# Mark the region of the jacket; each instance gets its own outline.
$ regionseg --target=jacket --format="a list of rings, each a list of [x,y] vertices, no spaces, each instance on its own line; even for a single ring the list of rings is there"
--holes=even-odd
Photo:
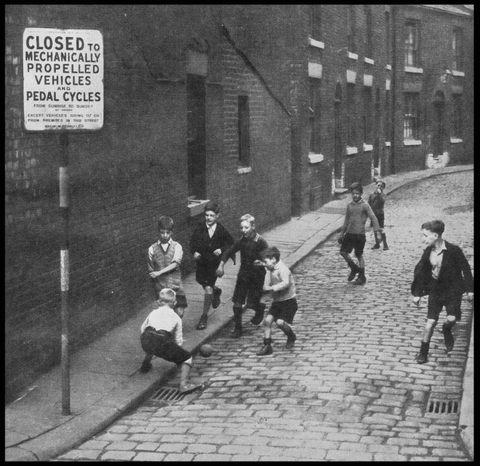
[[[438,288],[449,294],[462,294],[466,292],[473,292],[473,278],[470,266],[461,248],[455,245],[445,241],[446,249],[443,253],[444,255],[438,278]],[[415,267],[414,272],[414,278],[411,287],[411,292],[413,296],[424,296],[429,294],[432,274],[432,269],[429,257],[434,246],[430,246],[425,249],[420,260]]]

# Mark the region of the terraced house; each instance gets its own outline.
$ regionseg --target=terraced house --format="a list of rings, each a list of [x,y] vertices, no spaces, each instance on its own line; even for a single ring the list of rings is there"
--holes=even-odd
[[[61,306],[61,248],[65,246],[61,182],[68,183],[68,223],[70,344],[73,351],[129,318],[153,298],[146,267],[146,250],[155,238],[156,221],[163,214],[175,220],[175,239],[185,246],[184,274],[194,270],[186,245],[208,199],[220,203],[223,223],[235,233],[240,215],[249,212],[257,218],[260,231],[317,208],[344,192],[352,181],[371,182],[374,176],[451,164],[471,163],[473,159],[473,6],[448,5],[7,5],[5,11],[6,140],[5,153],[5,181],[6,401],[10,401],[41,374],[60,362]],[[100,94],[85,92],[96,71],[102,76]],[[85,51],[81,62],[70,63],[75,45]],[[66,118],[84,124],[84,130],[58,124]],[[44,108],[59,116],[39,127],[39,120],[46,117]],[[78,105],[78,113],[63,116],[68,105]],[[100,108],[99,113],[85,114],[85,105]],[[75,31],[75,39],[62,41],[66,31]],[[101,45],[87,42],[91,34],[101,38]],[[50,96],[45,90],[48,83],[59,84]],[[55,101],[62,95],[71,101],[64,105]],[[65,55],[53,55],[63,45]],[[38,116],[28,105],[38,105]],[[85,129],[94,120],[97,128]]]

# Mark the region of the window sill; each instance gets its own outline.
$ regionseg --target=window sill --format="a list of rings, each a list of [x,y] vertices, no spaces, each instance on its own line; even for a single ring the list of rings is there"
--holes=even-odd
[[[253,170],[252,169],[251,167],[240,167],[242,168],[238,168],[237,171],[238,174],[244,174],[249,173]]]
[[[202,213],[203,213],[205,205],[209,202],[211,201],[209,200],[188,199],[188,203],[189,215],[190,217],[194,217]]]
[[[358,153],[358,148],[356,147],[347,146],[346,149],[346,155],[354,155]]]
[[[389,64],[388,63],[385,67],[385,69],[390,70],[392,69],[392,66]]]
[[[405,71],[406,73],[423,74],[423,68],[421,68],[410,66],[405,66]]]
[[[450,143],[454,144],[459,143],[463,143],[463,139],[457,138],[451,138],[450,141]]]
[[[389,141],[385,141],[385,145],[386,147],[390,147],[391,146],[391,142]]]
[[[463,77],[465,77],[465,73],[461,71],[453,70],[451,72],[452,76]]]
[[[370,58],[364,57],[364,62],[368,64],[374,65],[375,63],[375,61],[374,60]]]
[[[325,45],[323,41],[319,41],[314,39],[310,37],[309,38],[309,45],[322,49],[326,48],[325,47]]]
[[[363,150],[364,152],[368,152],[373,151],[373,145],[371,144],[365,144],[364,142],[363,146]]]
[[[309,163],[313,164],[322,162],[324,160],[324,156],[322,154],[318,153],[309,153],[308,157],[309,159]]]
[[[403,143],[405,147],[406,146],[417,146],[422,144],[422,142],[421,140],[409,139],[404,139]]]
[[[347,51],[348,55],[348,57],[354,60],[358,60],[358,54]]]

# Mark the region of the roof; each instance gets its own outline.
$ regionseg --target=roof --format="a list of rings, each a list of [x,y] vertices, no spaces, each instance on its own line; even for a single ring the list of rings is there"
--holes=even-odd
[[[449,13],[457,14],[470,17],[472,16],[473,11],[473,5],[462,5],[458,7],[455,5],[417,5],[419,6],[437,10]],[[466,11],[462,7],[472,10],[472,14]]]

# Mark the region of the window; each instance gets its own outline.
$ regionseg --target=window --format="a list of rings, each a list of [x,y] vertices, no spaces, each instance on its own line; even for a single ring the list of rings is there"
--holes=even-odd
[[[419,128],[420,124],[419,115],[419,93],[404,93],[404,139],[411,139],[418,140],[420,135]]]
[[[405,25],[405,66],[419,67],[419,36],[418,23],[415,21],[407,21]]]
[[[391,64],[391,30],[390,17],[390,13],[386,11],[385,16],[386,38],[385,36],[386,44],[386,54],[387,64]]]
[[[348,5],[348,33],[347,37],[348,43],[348,51],[356,54],[356,36],[355,38],[356,29],[355,6],[356,5]]]
[[[199,75],[187,74],[187,149],[188,171],[188,198],[205,199],[206,195],[206,148],[205,109],[205,77]]]
[[[453,59],[452,68],[453,70],[462,71],[463,69],[463,34],[461,28],[454,28],[453,35],[452,45],[453,51]]]
[[[351,147],[356,147],[356,132],[355,109],[355,84],[347,84],[347,145]]]
[[[321,79],[309,78],[310,91],[309,102],[309,119],[311,134],[310,138],[309,153],[320,153],[321,138],[320,131],[321,127],[320,122],[320,107],[319,103],[320,99],[320,87]]]
[[[363,140],[365,144],[371,144],[372,142],[372,89],[369,87],[363,87],[363,129],[364,133],[363,136]]]
[[[390,111],[391,113],[391,98],[390,91],[388,90],[386,91],[385,100],[385,127],[384,125],[385,131],[385,141],[390,141],[391,139],[391,119],[392,117]]]
[[[238,96],[238,121],[239,161],[240,165],[246,167],[250,166],[250,127],[249,104],[249,100],[248,96]]]
[[[462,139],[463,135],[462,128],[462,94],[452,94],[452,137],[456,139]]]
[[[309,5],[310,9],[309,13],[310,15],[310,37],[317,40],[321,41],[322,37],[321,36],[321,5],[315,4],[313,5]]]
[[[366,24],[366,33],[365,56],[373,59],[373,37],[372,16],[372,12],[371,5],[364,5],[365,10]]]

